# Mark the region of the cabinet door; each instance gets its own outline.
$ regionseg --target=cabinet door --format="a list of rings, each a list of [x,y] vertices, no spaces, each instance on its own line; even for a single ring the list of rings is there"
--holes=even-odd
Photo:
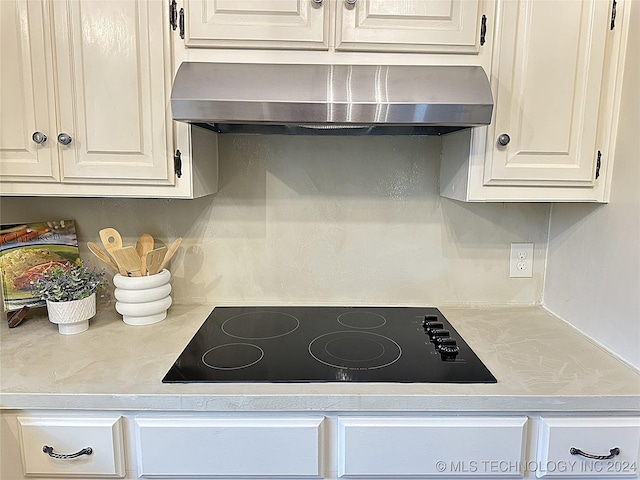
[[[120,416],[93,417],[47,416],[26,416],[17,418],[19,429],[23,468],[26,477],[38,476],[70,478],[124,477],[125,470],[122,421]]]
[[[612,478],[638,478],[638,462],[640,458],[640,418],[636,417],[556,417],[540,418],[540,433],[537,452],[537,465],[541,467],[536,472],[537,478],[595,478],[599,479]]]
[[[280,417],[276,418],[261,417],[251,418],[216,418],[200,416],[196,417],[140,417],[135,420],[138,460],[138,476],[142,478],[162,478],[223,477],[319,478],[323,476],[323,417],[289,418]]]
[[[480,45],[480,21],[479,0],[357,0],[352,7],[343,1],[337,1],[336,50],[365,50],[443,53],[477,53]]]
[[[50,34],[48,4],[40,1],[16,0],[1,0],[0,5],[0,57],[1,61],[0,76],[0,175],[3,180],[55,181],[59,178],[57,151],[55,139],[55,116],[53,74],[48,38]],[[41,132],[49,138],[39,145],[31,139],[34,132]]]
[[[484,184],[529,185],[590,185],[594,183],[597,154],[596,134],[607,30],[611,5],[605,0],[521,0],[523,1],[502,1],[496,31],[500,33],[495,44],[494,61],[492,72],[495,98],[494,121],[489,131],[486,168],[484,175]],[[501,146],[496,142],[501,133],[510,136],[508,144]]]
[[[398,478],[454,477],[458,478],[475,477],[522,477],[527,417],[376,417],[338,417],[338,477]],[[493,466],[500,461],[501,467]]]
[[[185,0],[186,33],[185,42],[187,46],[224,47],[282,48],[328,49],[328,29],[329,1],[317,3],[313,0]]]
[[[174,182],[173,173],[169,167],[168,123],[166,103],[165,76],[171,69],[165,63],[167,47],[164,36],[167,24],[163,21],[165,2],[137,0],[100,1],[96,0],[53,2],[54,18],[56,27],[55,46],[59,102],[59,133],[67,133],[73,139],[69,145],[60,146],[63,182],[120,182],[167,184]]]

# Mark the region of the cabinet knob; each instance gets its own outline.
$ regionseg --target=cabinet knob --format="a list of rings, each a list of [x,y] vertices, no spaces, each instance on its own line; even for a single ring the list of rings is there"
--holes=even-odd
[[[505,146],[509,144],[511,139],[509,135],[505,133],[502,134],[497,137],[497,144],[501,146]]]
[[[72,141],[72,137],[68,134],[63,132],[59,134],[57,138],[58,142],[62,145],[69,145]]]
[[[39,145],[40,145],[46,142],[47,138],[47,136],[43,133],[39,131],[37,131],[32,134],[32,138],[33,142]]]
[[[345,0],[345,4],[349,7],[350,7],[354,6],[357,0]]]
[[[312,4],[313,3],[317,5],[321,5],[323,1],[324,0],[312,0]]]

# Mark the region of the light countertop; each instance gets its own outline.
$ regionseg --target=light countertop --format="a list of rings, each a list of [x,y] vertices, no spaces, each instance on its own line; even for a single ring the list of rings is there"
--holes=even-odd
[[[11,330],[4,321],[0,327],[0,409],[77,409],[199,411],[343,411],[506,412],[591,411],[640,412],[640,373],[624,364],[575,330],[540,307],[440,307],[441,311],[496,377],[497,384],[306,383],[162,384],[162,378],[211,311],[212,306],[172,306],[165,321],[150,326],[127,326],[111,306],[103,305],[91,321],[89,330],[81,334],[66,336],[57,333],[57,327],[44,316],[31,318]]]

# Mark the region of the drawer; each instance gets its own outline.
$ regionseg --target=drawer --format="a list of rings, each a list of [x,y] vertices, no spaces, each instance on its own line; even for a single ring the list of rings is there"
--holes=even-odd
[[[536,475],[540,478],[580,477],[585,478],[594,477],[601,478],[617,477],[630,478],[638,478],[638,462],[640,454],[640,417],[581,417],[559,418],[540,418],[541,423],[536,466]],[[611,458],[601,460],[591,459],[579,454],[571,454],[572,449],[578,449],[588,455],[608,456],[612,454],[611,449],[619,448],[619,453]]]
[[[271,476],[284,477],[322,477],[322,449],[324,417],[284,418],[261,418],[139,417],[135,419],[139,476],[144,478],[161,476],[170,478],[199,477]]]
[[[124,477],[125,473],[122,420],[119,416],[100,417],[26,416],[17,418],[24,476],[42,476],[72,478],[77,477]],[[53,448],[50,453],[42,451],[45,446]],[[57,455],[70,455],[69,458],[56,458]],[[85,448],[90,448],[92,453],[82,453]]]
[[[339,417],[338,422],[339,445],[338,474],[342,477],[389,477],[393,476],[414,477],[522,477],[525,436],[526,417]]]

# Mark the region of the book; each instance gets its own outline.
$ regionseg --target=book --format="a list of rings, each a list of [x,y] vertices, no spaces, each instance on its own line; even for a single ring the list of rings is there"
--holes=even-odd
[[[24,306],[31,307],[43,306],[47,303],[39,297],[33,283],[43,271],[57,264],[76,263],[80,258],[74,220],[53,221],[27,224],[0,224],[0,273],[2,284],[3,302],[4,310],[8,312],[18,310]]]

